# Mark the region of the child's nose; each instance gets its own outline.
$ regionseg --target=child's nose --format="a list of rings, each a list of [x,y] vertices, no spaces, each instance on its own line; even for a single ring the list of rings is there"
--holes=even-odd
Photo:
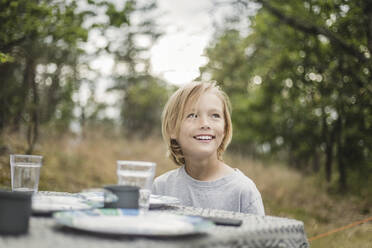
[[[210,128],[210,124],[208,118],[204,116],[200,116],[199,121],[200,121],[200,125],[201,129],[208,129]]]

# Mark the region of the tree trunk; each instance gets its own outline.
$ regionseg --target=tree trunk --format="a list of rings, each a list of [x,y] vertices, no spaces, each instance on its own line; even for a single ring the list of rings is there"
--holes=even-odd
[[[347,177],[345,163],[343,155],[344,154],[343,150],[342,137],[342,119],[341,115],[340,115],[337,121],[337,158],[339,174],[339,191],[343,193],[346,192],[347,188]]]
[[[332,175],[332,171],[333,153],[333,144],[327,144],[326,149],[326,159],[325,163],[326,179],[328,183],[331,181]]]
[[[83,139],[85,139],[87,134],[86,133],[86,110],[85,106],[81,106],[81,114],[80,118],[81,134]]]
[[[44,107],[44,113],[40,119],[41,122],[47,122],[52,119],[53,115],[55,114],[56,108],[57,105],[60,100],[60,98],[58,95],[60,88],[60,81],[59,79],[61,71],[61,65],[57,64],[57,68],[53,76],[52,77],[52,83],[50,87],[49,87],[47,91],[48,93],[46,97],[47,100]]]
[[[322,134],[325,140],[325,146],[326,144],[325,151],[326,158],[325,161],[325,165],[326,181],[329,183],[331,181],[332,175],[333,152],[335,131],[334,127],[329,133],[328,123],[327,125],[326,119],[326,115],[323,107],[322,109]]]
[[[35,61],[32,60],[30,65],[32,69],[31,73],[29,74],[30,78],[29,80],[31,84],[32,94],[33,97],[31,106],[30,107],[30,121],[28,124],[27,134],[28,148],[26,152],[26,154],[32,154],[33,150],[38,138],[39,118],[39,97],[37,85],[35,81],[35,75],[36,65]]]
[[[24,69],[22,85],[21,85],[19,97],[20,97],[20,101],[17,107],[17,111],[13,120],[13,126],[12,130],[15,132],[19,131],[20,126],[24,111],[26,107],[26,105],[27,99],[29,95],[29,91],[35,76],[34,73],[35,67],[34,63],[33,58],[26,58],[25,65],[25,69]]]
[[[364,8],[365,17],[367,18],[367,30],[366,28],[367,34],[367,46],[370,53],[372,53],[372,5],[371,1],[366,1],[366,5]]]
[[[319,155],[317,150],[315,150],[312,161],[312,168],[314,173],[315,171],[315,173],[319,172],[320,165],[318,164],[320,164],[319,161]]]

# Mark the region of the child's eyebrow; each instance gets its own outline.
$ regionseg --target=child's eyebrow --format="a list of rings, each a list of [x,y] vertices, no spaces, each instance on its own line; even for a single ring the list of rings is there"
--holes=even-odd
[[[212,108],[208,109],[208,112],[223,112],[223,110],[216,108]],[[186,112],[196,112],[197,111],[196,108],[189,108],[191,109],[186,109],[185,113]]]
[[[194,108],[186,108],[185,112],[194,112],[197,110]]]
[[[223,112],[223,110],[216,108],[212,108],[208,110],[211,112]]]

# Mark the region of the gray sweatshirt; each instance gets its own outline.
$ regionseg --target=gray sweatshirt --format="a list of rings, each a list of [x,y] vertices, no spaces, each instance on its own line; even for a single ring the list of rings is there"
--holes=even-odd
[[[193,178],[187,174],[183,166],[177,169],[169,171],[160,176],[155,179],[152,192],[153,194],[170,196],[178,198],[180,200],[182,205],[204,208],[216,209],[261,215],[265,215],[261,196],[253,181],[246,176],[238,169],[234,169],[234,172],[222,178],[212,181],[200,181]]]

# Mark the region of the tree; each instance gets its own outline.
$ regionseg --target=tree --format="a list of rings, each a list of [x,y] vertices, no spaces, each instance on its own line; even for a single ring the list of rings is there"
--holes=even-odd
[[[113,77],[114,85],[110,90],[119,92],[122,100],[118,103],[121,110],[121,119],[126,132],[130,136],[137,134],[143,136],[147,136],[153,132],[160,130],[160,119],[162,107],[165,103],[168,96],[168,86],[161,80],[151,75],[150,69],[149,52],[150,48],[162,34],[157,25],[155,19],[157,14],[155,1],[139,2],[129,0],[126,4],[130,4],[133,11],[128,16],[128,20],[131,24],[130,29],[125,29],[118,27],[114,29],[116,35],[113,35],[106,49],[114,55],[116,65]],[[105,32],[114,33],[112,29]]]
[[[74,93],[79,89],[82,78],[79,74],[81,59],[85,52],[81,48],[81,44],[86,41],[90,30],[99,26],[124,25],[128,24],[125,14],[131,11],[129,7],[117,12],[114,5],[108,1],[72,1],[44,0],[34,1],[16,0],[14,1],[0,1],[0,72],[2,76],[0,88],[1,95],[0,118],[0,131],[9,126],[14,130],[19,130],[22,125],[26,125],[29,147],[27,153],[31,153],[38,137],[39,125],[55,122],[65,131],[68,127],[73,117],[73,111],[75,104],[72,98]],[[84,21],[96,13],[89,10],[89,8],[96,10],[101,9],[110,19],[109,23],[98,24],[93,21],[88,24]],[[120,19],[116,13],[121,13]]]
[[[349,176],[355,175],[367,182],[365,174],[371,174],[371,126],[370,122],[372,101],[371,76],[372,64],[370,59],[372,38],[370,30],[371,24],[371,4],[364,1],[291,1],[284,2],[280,1],[258,1],[262,6],[255,15],[249,17],[252,31],[248,36],[242,36],[238,30],[230,29],[222,31],[216,42],[212,44],[206,52],[210,61],[201,71],[202,75],[208,75],[219,82],[232,96],[234,112],[233,119],[238,137],[237,141],[260,149],[256,151],[286,151],[288,160],[297,167],[307,170],[312,163],[316,171],[318,162],[323,160],[327,181],[332,178],[332,164],[338,164],[339,190],[346,191]],[[250,1],[238,1],[242,4],[246,4]]]
[[[53,1],[20,1],[1,1],[0,27],[1,31],[0,40],[0,51],[9,58],[4,63],[0,64],[0,70],[3,74],[1,89],[7,89],[2,97],[3,107],[1,114],[1,128],[11,124],[14,130],[18,130],[22,121],[27,123],[27,134],[29,146],[27,153],[31,153],[38,137],[40,123],[48,120],[56,112],[64,91],[67,95],[64,100],[68,100],[71,96],[74,73],[74,66],[81,51],[78,48],[78,42],[86,40],[88,31],[80,26],[88,12],[77,13],[77,3],[73,1],[68,3]],[[42,67],[54,67],[53,72],[40,72]],[[63,82],[66,87],[60,87]]]

